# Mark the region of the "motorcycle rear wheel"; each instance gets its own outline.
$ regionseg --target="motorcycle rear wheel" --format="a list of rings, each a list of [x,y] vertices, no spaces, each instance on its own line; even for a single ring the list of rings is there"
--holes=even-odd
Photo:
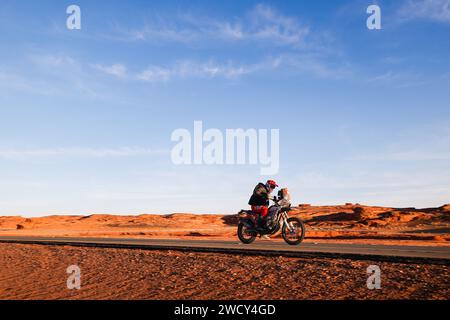
[[[295,232],[291,232],[288,228],[286,224],[283,225],[282,232],[282,236],[286,243],[290,245],[296,245],[300,244],[303,240],[305,235],[305,227],[303,223],[300,219],[296,218],[290,218],[286,221],[295,228]]]
[[[249,244],[255,241],[257,235],[256,232],[247,232],[247,226],[243,223],[239,223],[238,228],[237,234],[240,241],[245,244]]]

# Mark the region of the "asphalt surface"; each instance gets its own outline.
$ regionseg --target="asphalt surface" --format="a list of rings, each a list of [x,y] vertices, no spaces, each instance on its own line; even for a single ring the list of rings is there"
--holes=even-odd
[[[323,257],[389,261],[419,263],[427,263],[450,264],[450,248],[446,247],[416,246],[377,245],[363,244],[321,243],[303,243],[297,246],[291,246],[281,241],[269,240],[257,240],[249,245],[242,244],[238,241],[213,240],[149,239],[99,238],[31,237],[1,236],[0,243],[15,243],[49,245],[64,245],[90,247],[123,248],[153,250],[179,250],[186,251],[232,253],[239,254],[268,255],[303,257]]]

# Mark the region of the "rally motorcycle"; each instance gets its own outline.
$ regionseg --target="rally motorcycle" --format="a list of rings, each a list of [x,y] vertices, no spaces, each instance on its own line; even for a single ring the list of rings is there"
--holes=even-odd
[[[305,234],[305,227],[303,223],[299,218],[293,217],[289,218],[289,213],[291,210],[291,200],[288,189],[283,189],[278,192],[278,197],[270,198],[275,204],[270,207],[265,226],[258,226],[257,219],[257,214],[250,210],[242,210],[238,213],[239,219],[237,234],[240,241],[245,244],[249,244],[255,241],[257,236],[270,235],[274,235],[281,229],[282,236],[286,243],[290,245],[298,245],[303,241]]]

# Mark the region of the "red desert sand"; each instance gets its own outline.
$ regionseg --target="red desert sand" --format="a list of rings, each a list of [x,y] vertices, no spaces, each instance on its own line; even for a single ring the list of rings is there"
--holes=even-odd
[[[13,244],[0,244],[0,299],[156,299],[185,299],[189,300],[204,299],[227,299],[236,300],[259,299],[439,299],[449,300],[450,296],[450,267],[446,265],[408,264],[373,261],[357,261],[345,259],[299,258],[253,256],[207,253],[193,253],[173,251],[157,251],[49,246]],[[373,290],[367,288],[367,268],[372,265],[378,265],[381,270],[381,288]],[[67,288],[67,267],[74,264],[79,266],[81,272],[80,290]]]
[[[272,257],[229,254],[94,248],[63,246],[50,246],[0,243],[0,299],[244,299],[450,299],[450,267],[445,265],[396,263],[392,262],[358,261],[347,259]],[[307,224],[307,242],[345,242],[414,245],[450,246],[450,205],[427,209],[374,207],[347,204],[342,206],[320,206],[301,205],[295,208],[294,215],[302,218]],[[39,218],[0,217],[0,235],[98,237],[206,239],[236,239],[237,215],[209,215],[173,214],[167,215],[117,216],[113,215],[69,216],[55,216]],[[76,265],[81,268],[81,290],[67,290],[67,266]],[[366,282],[368,277],[367,268],[371,265],[377,265],[382,269],[380,290],[368,290]]]

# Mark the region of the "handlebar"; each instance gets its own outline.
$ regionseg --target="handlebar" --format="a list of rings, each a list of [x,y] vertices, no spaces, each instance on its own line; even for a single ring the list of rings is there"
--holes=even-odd
[[[282,199],[277,199],[277,197],[272,197],[274,198],[270,198],[268,199],[274,202],[278,205],[279,205],[279,202],[284,199],[280,198]],[[291,209],[291,204],[289,204],[289,210],[291,210],[290,207]]]
[[[269,198],[269,200],[270,200],[278,204],[278,203],[281,199],[278,200],[276,197],[272,197],[274,198]]]

